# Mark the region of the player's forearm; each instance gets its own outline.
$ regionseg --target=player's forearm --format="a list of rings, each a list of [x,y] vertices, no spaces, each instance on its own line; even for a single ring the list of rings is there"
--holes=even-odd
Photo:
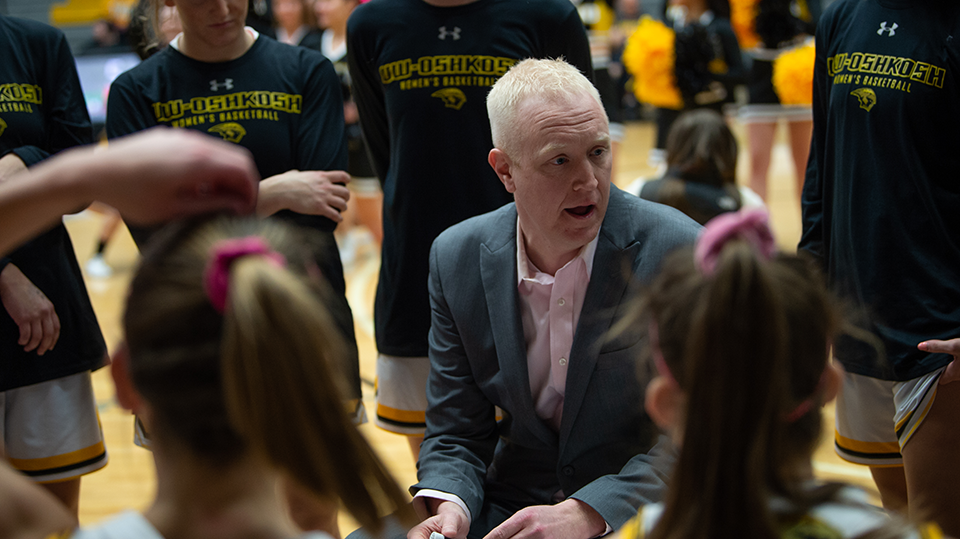
[[[88,156],[78,153],[78,157],[84,157],[83,165],[78,161],[74,161],[74,166],[63,166],[61,162],[45,162],[32,169],[17,173],[0,185],[0,229],[3,233],[0,237],[0,253],[6,253],[59,220],[61,216],[91,202],[96,196],[88,178],[112,172],[107,170],[101,171],[95,167],[95,162],[85,163]],[[88,153],[88,149],[76,151]]]

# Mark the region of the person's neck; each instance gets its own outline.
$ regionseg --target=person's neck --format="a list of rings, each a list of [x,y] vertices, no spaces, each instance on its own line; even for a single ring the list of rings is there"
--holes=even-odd
[[[342,46],[346,39],[346,21],[341,25],[337,25],[330,28],[332,37],[331,44],[334,48],[338,48]]]
[[[293,35],[300,29],[302,25],[296,25],[290,26],[285,25],[283,28],[284,32],[289,36]]]
[[[544,247],[540,242],[530,240],[529,236],[523,229],[521,224],[521,238],[527,258],[540,272],[553,276],[555,276],[558,270],[562,268],[572,260],[579,254],[580,250],[578,249],[569,252],[557,254],[550,252],[550,248],[537,248]]]
[[[709,10],[705,7],[695,7],[693,8],[688,8],[686,14],[686,23],[689,24],[699,22],[700,18]]]
[[[166,451],[161,444],[153,443],[157,474],[157,495],[153,503],[143,514],[162,536],[185,539],[217,537],[237,537],[267,539],[292,538],[298,534],[278,493],[278,474],[258,458],[247,456],[230,465],[217,468],[182,451]]]
[[[195,60],[206,62],[224,62],[236,59],[242,56],[250,49],[255,42],[256,38],[245,29],[239,38],[232,43],[221,47],[214,48],[210,48],[203,45],[196,40],[191,40],[190,36],[185,33],[180,34],[179,39],[179,51],[186,56]]]

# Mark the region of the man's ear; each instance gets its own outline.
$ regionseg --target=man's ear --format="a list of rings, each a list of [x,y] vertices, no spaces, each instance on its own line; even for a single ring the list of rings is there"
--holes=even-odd
[[[504,185],[506,190],[511,193],[515,192],[516,188],[512,171],[513,165],[512,161],[506,153],[499,149],[495,148],[488,153],[488,162],[494,170]]]
[[[836,361],[830,361],[827,365],[823,375],[822,405],[828,403],[835,399],[839,392],[842,384],[843,374],[842,368]]]
[[[663,376],[657,376],[648,384],[645,396],[645,408],[648,415],[660,429],[671,434],[680,427],[683,404],[683,394],[676,382]]]
[[[129,367],[129,351],[125,343],[121,343],[113,356],[111,366],[111,373],[116,389],[116,396],[118,401],[122,407],[135,413],[141,413],[143,406],[143,402],[141,397],[134,387],[130,376]]]

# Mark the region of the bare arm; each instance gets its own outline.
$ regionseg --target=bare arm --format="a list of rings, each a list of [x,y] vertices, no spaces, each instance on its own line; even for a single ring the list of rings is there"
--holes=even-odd
[[[76,521],[62,505],[51,495],[12,468],[0,457],[0,485],[5,486],[0,492],[0,537],[15,539],[39,539],[72,529],[78,525]]]
[[[112,142],[108,148],[82,147],[64,152],[12,177],[0,185],[0,253],[5,253],[57,221],[64,214],[96,199],[117,208],[126,221],[136,224],[152,224],[187,215],[219,211],[243,214],[252,213],[256,204],[258,173],[248,152],[242,148],[196,133],[158,128]]]
[[[349,189],[344,185],[350,181],[350,175],[344,171],[304,171],[293,170],[264,179],[259,186],[259,194],[256,211],[258,216],[265,217],[285,209],[302,214],[324,216],[338,224],[342,220],[341,212],[346,210],[350,194]]]

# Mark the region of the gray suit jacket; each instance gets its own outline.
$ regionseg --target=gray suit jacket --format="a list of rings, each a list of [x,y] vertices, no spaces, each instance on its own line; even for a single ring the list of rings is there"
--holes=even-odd
[[[455,494],[465,501],[481,534],[499,524],[504,517],[488,515],[491,502],[507,509],[506,515],[528,505],[549,504],[557,491],[591,505],[614,529],[622,525],[645,503],[659,500],[674,457],[643,409],[644,393],[651,371],[640,363],[643,328],[632,328],[623,334],[607,338],[610,328],[634,306],[641,285],[657,273],[665,254],[680,245],[692,243],[700,226],[672,208],[642,200],[611,186],[609,206],[600,233],[591,276],[571,351],[559,434],[536,416],[528,378],[526,348],[518,301],[516,257],[516,209],[514,203],[451,227],[438,237],[431,248],[429,289],[433,320],[429,336],[431,369],[428,385],[427,429],[418,464],[418,482],[411,490],[434,489]],[[495,419],[495,405],[503,410],[502,422]]]

